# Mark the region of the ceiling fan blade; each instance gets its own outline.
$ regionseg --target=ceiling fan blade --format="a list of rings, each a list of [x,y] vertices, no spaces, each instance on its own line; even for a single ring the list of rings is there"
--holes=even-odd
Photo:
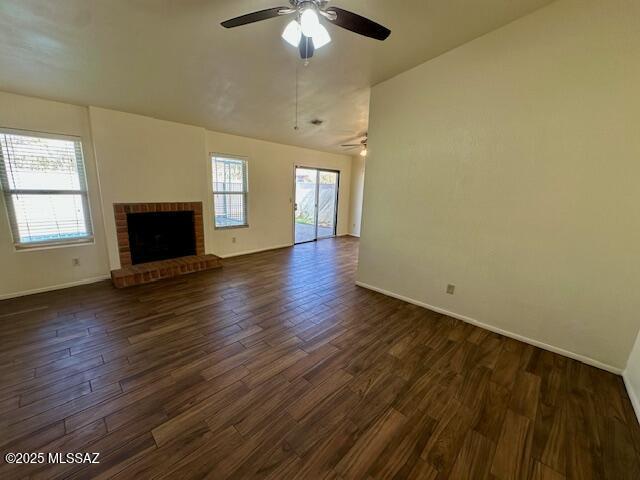
[[[302,59],[307,59],[311,58],[314,54],[315,49],[312,38],[302,35],[299,46],[300,55]]]
[[[276,7],[254,12],[230,19],[221,23],[222,26],[226,28],[232,28],[249,24],[265,20],[292,13],[291,9],[288,7]]]
[[[328,18],[328,21],[338,26],[359,34],[382,41],[388,38],[391,33],[389,29],[371,20],[346,10],[336,7],[330,7],[325,11],[329,12],[333,12],[337,15],[335,19]]]
[[[362,146],[364,144],[344,144],[346,145],[341,145],[341,147],[349,148],[353,148]]]

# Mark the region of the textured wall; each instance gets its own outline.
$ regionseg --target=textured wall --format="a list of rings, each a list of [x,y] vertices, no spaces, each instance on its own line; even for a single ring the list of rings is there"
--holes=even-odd
[[[562,0],[373,88],[359,277],[360,282],[474,319],[493,327],[618,368],[623,369],[640,325],[640,209],[640,161],[640,96],[637,89],[640,78],[640,2],[628,0]],[[448,283],[458,285],[455,296],[444,293]]]

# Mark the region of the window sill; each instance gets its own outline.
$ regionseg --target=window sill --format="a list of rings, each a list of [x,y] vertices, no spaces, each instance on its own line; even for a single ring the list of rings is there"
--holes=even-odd
[[[14,244],[14,250],[19,253],[26,252],[57,249],[71,247],[77,247],[95,245],[95,239],[92,237],[88,238],[70,241],[66,241],[45,243],[35,243],[31,245],[27,244]]]
[[[240,229],[244,229],[249,228],[249,225],[247,224],[245,225],[241,225],[221,226],[215,226],[214,224],[214,229],[217,230],[227,230]]]

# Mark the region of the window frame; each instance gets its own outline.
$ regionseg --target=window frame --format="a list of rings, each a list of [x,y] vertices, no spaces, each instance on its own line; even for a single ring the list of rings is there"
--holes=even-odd
[[[54,133],[20,129],[0,127],[0,134],[68,141],[74,143],[74,147],[78,178],[80,190],[12,189],[8,183],[4,157],[0,147],[0,193],[4,200],[6,213],[12,236],[13,244],[15,251],[25,251],[56,248],[71,246],[79,246],[96,243],[90,202],[83,142],[81,137]],[[87,235],[62,239],[27,242],[21,242],[14,201],[12,195],[79,195],[82,201],[85,225]]]
[[[249,159],[245,156],[229,154],[217,152],[211,152],[209,157],[211,172],[210,183],[212,191],[213,219],[214,230],[227,230],[249,228]],[[225,159],[243,162],[244,168],[243,191],[239,192],[227,191],[217,191],[215,185],[215,171],[217,159]],[[244,202],[244,223],[240,225],[236,225],[218,226],[216,220],[216,204],[215,199],[216,195],[242,195]]]

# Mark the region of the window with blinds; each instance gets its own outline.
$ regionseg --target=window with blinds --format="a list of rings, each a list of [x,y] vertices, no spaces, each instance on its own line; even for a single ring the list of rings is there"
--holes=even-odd
[[[79,139],[31,132],[0,130],[0,181],[16,247],[24,248],[46,245],[85,242],[93,239],[88,201],[87,189],[81,142]]]
[[[247,211],[248,184],[247,161],[243,159],[214,155],[212,160],[215,224],[215,228],[235,228],[248,226]]]

